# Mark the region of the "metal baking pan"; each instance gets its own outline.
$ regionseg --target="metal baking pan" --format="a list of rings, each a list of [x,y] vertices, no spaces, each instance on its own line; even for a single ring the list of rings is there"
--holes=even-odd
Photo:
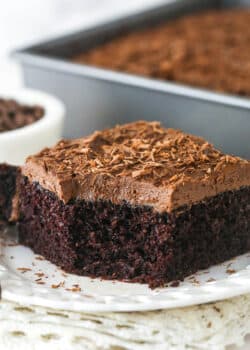
[[[14,57],[18,59],[22,66],[25,86],[50,92],[63,100],[67,108],[67,116],[64,137],[78,137],[90,133],[94,130],[111,126],[115,124],[141,119],[150,120],[158,120],[168,127],[180,128],[186,131],[203,136],[226,152],[250,158],[250,99],[245,99],[234,96],[215,93],[200,89],[156,80],[73,63],[67,60],[68,56],[82,51],[100,43],[124,31],[132,30],[178,16],[188,12],[198,11],[205,8],[210,8],[238,4],[242,1],[195,0],[172,0],[172,2],[129,16],[117,19],[97,26],[24,49],[15,52]],[[241,5],[247,5],[244,0]]]

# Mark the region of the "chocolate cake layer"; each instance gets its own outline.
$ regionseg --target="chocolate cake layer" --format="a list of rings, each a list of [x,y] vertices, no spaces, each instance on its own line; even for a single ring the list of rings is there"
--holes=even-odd
[[[152,287],[160,286],[167,282],[181,279],[199,270],[221,262],[250,250],[250,206],[249,202],[250,194],[250,187],[243,187],[234,191],[228,191],[190,206],[184,206],[170,213],[157,213],[151,207],[143,206],[132,206],[128,203],[118,204],[103,200],[91,202],[83,200],[72,200],[65,205],[56,195],[35,183],[31,183],[25,178],[21,186],[21,218],[19,224],[20,242],[30,247],[37,253],[41,254],[51,261],[67,271],[82,275],[147,283]]]
[[[249,26],[250,18],[250,9],[237,9],[231,10],[213,10],[184,16],[167,22],[154,27],[131,33],[125,34],[97,47],[95,47],[72,58],[74,62],[93,65],[100,67],[154,78],[182,83],[190,85],[243,96],[250,96],[250,30]]]
[[[162,127],[158,122],[147,122],[141,121],[94,133],[88,137],[80,139],[67,141],[60,141],[55,147],[44,150],[38,154],[28,158],[23,169],[23,174],[28,177],[30,181],[37,182],[44,188],[53,192],[65,203],[72,199],[82,199],[87,201],[110,200],[115,204],[120,204],[125,201],[134,206],[147,205],[160,212],[171,211],[183,205],[190,205],[223,192],[250,185],[250,162],[237,157],[225,155],[216,149],[202,138],[184,133],[180,131]]]
[[[16,180],[19,173],[19,171],[17,167],[12,166],[5,164],[0,164],[0,224],[3,222],[10,221],[8,220],[14,219],[14,210],[13,210],[15,206],[14,199],[16,191]]]

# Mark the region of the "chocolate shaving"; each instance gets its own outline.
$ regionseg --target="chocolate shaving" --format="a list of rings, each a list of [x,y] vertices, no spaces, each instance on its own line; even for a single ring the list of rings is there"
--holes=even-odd
[[[51,287],[53,289],[57,289],[64,286],[65,285],[65,281],[61,282],[57,284],[52,284]]]
[[[4,99],[0,98],[0,133],[20,128],[31,124],[39,120],[43,117],[45,112],[43,107],[37,106],[31,106],[20,104],[16,101],[9,99]]]
[[[75,287],[71,288],[67,288],[65,289],[66,291],[77,292],[81,292],[81,288],[79,287]]]
[[[24,267],[20,267],[16,269],[22,273],[25,273],[29,271],[32,271],[32,269]]]
[[[39,272],[34,274],[39,277],[39,278],[44,277],[44,273],[41,273]]]

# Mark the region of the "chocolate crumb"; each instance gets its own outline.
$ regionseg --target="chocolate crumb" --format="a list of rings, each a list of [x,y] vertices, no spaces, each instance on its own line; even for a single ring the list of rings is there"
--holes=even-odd
[[[39,282],[42,281],[42,278],[39,278],[35,280],[35,282]]]
[[[209,278],[206,282],[213,282],[217,280],[213,278]]]
[[[220,313],[221,312],[220,308],[216,307],[218,306],[213,306],[213,308],[216,312]]]
[[[178,287],[180,285],[180,281],[176,280],[177,281],[173,281],[170,285],[172,287]]]

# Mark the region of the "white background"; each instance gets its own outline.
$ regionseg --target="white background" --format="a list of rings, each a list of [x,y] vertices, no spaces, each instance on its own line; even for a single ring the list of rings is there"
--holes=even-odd
[[[8,55],[14,49],[61,33],[70,32],[75,29],[85,27],[104,19],[139,10],[143,7],[150,6],[159,3],[170,2],[175,0],[79,0],[0,0],[0,68],[1,84],[8,87],[19,87],[21,80],[20,72],[17,66],[9,61]]]
[[[9,54],[15,48],[46,38],[65,32],[69,32],[81,27],[88,26],[107,17],[112,17],[127,12],[136,11],[143,7],[174,0],[75,0],[0,0],[1,9],[0,14],[0,85],[6,87],[19,87],[21,84],[21,76],[19,68],[16,64],[10,61]],[[241,350],[250,350],[250,344]]]

